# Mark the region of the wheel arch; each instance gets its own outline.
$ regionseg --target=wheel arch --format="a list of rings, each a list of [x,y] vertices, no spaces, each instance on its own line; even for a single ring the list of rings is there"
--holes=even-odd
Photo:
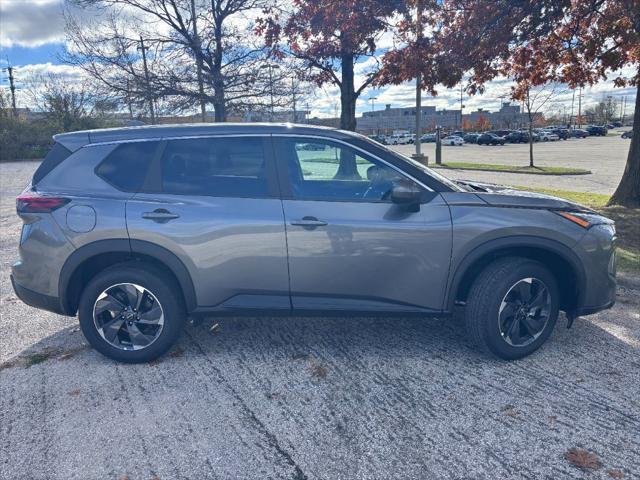
[[[170,251],[158,245],[145,241],[121,239],[112,239],[93,242],[79,248],[67,259],[60,272],[58,288],[61,308],[66,315],[75,315],[83,288],[93,276],[113,264],[125,261],[136,260],[150,263],[168,272],[176,281],[180,288],[186,309],[189,313],[197,307],[197,302],[194,285],[188,270],[180,259]]]
[[[452,312],[456,301],[465,301],[471,285],[479,273],[490,263],[499,258],[506,256],[515,256],[527,258],[538,261],[547,267],[557,279],[561,297],[560,299],[561,309],[570,310],[580,303],[586,282],[586,275],[582,263],[578,257],[570,248],[559,242],[541,237],[521,236],[512,236],[488,241],[476,247],[466,254],[456,266],[448,287],[445,308],[448,312]]]

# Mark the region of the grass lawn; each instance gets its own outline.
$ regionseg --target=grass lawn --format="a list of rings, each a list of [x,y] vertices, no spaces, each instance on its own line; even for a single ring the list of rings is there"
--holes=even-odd
[[[610,196],[602,194],[526,187],[522,186],[517,186],[513,188],[538,192],[563,198],[590,207],[605,216],[615,221],[618,238],[617,264],[618,270],[640,274],[640,209],[627,208],[619,206],[606,206]]]
[[[610,196],[604,194],[570,191],[553,189],[539,188],[534,188],[523,186],[515,186],[514,189],[534,191],[545,194],[560,197],[595,209],[598,208],[605,207],[609,200]]]
[[[448,162],[440,165],[432,164],[428,165],[432,168],[455,169],[469,170],[490,171],[544,175],[574,175],[591,174],[589,170],[577,168],[540,166],[541,167],[534,167],[524,166],[522,167],[506,165],[487,164],[464,162]]]

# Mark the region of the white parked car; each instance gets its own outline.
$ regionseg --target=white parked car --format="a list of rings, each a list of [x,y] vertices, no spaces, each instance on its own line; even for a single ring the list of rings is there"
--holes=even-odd
[[[390,145],[398,145],[409,144],[411,141],[412,137],[408,135],[391,135],[387,137],[387,144]]]
[[[448,136],[441,141],[442,145],[458,146],[462,146],[464,143],[464,139],[458,136],[450,135],[452,136]]]
[[[540,141],[556,141],[560,139],[558,135],[554,133],[549,131],[542,130],[538,132],[538,133]]]

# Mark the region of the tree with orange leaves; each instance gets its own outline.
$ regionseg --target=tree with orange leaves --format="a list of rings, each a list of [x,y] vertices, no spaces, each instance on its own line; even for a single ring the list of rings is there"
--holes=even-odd
[[[552,83],[563,83],[572,88],[594,84],[604,79],[613,78],[617,87],[636,86],[636,105],[632,139],[623,176],[609,203],[640,207],[640,100],[640,0],[525,0],[515,2],[511,0],[443,0],[439,46],[458,70],[468,71],[470,75],[467,90],[471,93],[481,90],[485,83],[499,75],[505,75],[515,80],[514,98],[524,100],[528,89]]]
[[[258,19],[256,32],[264,36],[266,45],[272,49],[272,54],[279,57],[290,55],[300,60],[303,68],[298,72],[300,76],[319,85],[332,84],[340,88],[341,104],[340,128],[354,131],[356,126],[355,113],[356,102],[362,91],[372,83],[379,73],[379,62],[375,55],[377,41],[388,26],[388,19],[396,9],[396,3],[384,0],[294,0],[288,12],[274,7],[265,10],[263,18]],[[361,83],[356,86],[356,65],[359,61],[363,67]]]

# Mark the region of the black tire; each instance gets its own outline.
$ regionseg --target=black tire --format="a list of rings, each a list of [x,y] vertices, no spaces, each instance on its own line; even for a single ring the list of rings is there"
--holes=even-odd
[[[89,343],[102,354],[116,361],[128,363],[141,363],[153,360],[166,353],[177,340],[182,330],[186,317],[183,301],[179,293],[180,288],[172,277],[163,271],[151,265],[133,261],[114,265],[97,274],[88,284],[81,294],[78,312],[81,330]],[[127,283],[136,284],[151,292],[161,307],[164,323],[159,334],[152,343],[138,350],[124,350],[113,345],[100,335],[94,319],[94,307],[100,295],[112,286]]]
[[[475,345],[481,350],[506,360],[511,360],[524,357],[534,352],[547,340],[553,329],[557,320],[559,308],[559,296],[557,282],[552,273],[543,265],[538,262],[529,259],[518,257],[505,257],[490,264],[479,274],[472,285],[467,298],[465,313],[465,322],[468,335]],[[509,343],[503,336],[500,329],[499,320],[500,305],[509,291],[517,282],[527,278],[539,279],[547,287],[550,297],[550,305],[548,319],[535,340],[528,344],[520,346],[515,346]]]

